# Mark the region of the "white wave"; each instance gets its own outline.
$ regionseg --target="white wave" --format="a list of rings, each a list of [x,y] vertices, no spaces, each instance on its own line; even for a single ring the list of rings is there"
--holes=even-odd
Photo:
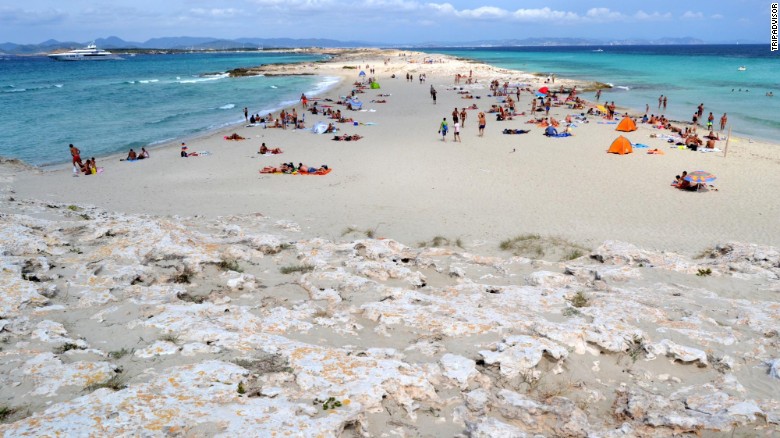
[[[61,88],[65,85],[63,84],[55,84],[54,86],[57,88]]]
[[[225,104],[227,105],[220,106],[219,109],[228,110],[226,109],[231,109],[235,108],[235,104]]]
[[[177,80],[178,83],[183,84],[191,84],[211,81],[223,79],[229,77],[229,73],[221,73],[223,74],[209,75],[191,79],[183,80]]]
[[[150,80],[139,80],[138,83],[145,84],[160,82],[159,81],[158,79],[152,79]]]
[[[626,86],[617,86],[613,87],[616,88],[626,90],[630,90],[630,88]]]
[[[277,89],[278,87],[274,85],[271,85],[270,88]]]
[[[313,89],[306,92],[305,94],[308,96],[316,97],[317,95],[325,92],[332,88],[339,83],[341,79],[338,77],[327,76],[322,78],[322,79],[319,83],[315,84]]]

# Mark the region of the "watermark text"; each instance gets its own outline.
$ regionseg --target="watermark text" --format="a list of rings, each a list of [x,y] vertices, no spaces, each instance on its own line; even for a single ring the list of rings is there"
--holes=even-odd
[[[770,8],[770,26],[771,30],[770,41],[770,51],[778,51],[778,3],[771,3]]]

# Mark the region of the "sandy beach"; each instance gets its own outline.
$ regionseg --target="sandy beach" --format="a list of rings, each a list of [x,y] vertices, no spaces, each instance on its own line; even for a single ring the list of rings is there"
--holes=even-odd
[[[559,236],[593,247],[607,239],[620,239],[653,248],[695,253],[718,242],[733,240],[777,245],[780,237],[779,147],[735,138],[730,142],[728,155],[672,149],[664,140],[649,137],[661,131],[639,124],[639,130],[625,135],[633,142],[665,150],[664,156],[648,155],[642,148],[625,157],[605,153],[619,133],[599,117],[575,128],[573,137],[553,139],[542,136],[543,129],[524,123],[530,116],[499,122],[489,113],[484,138],[477,137],[477,111],[469,110],[460,143],[442,142],[437,132],[439,122],[454,109],[477,104],[481,112],[498,102],[487,87],[491,79],[527,84],[535,91],[545,79],[438,56],[442,63],[423,64],[424,55],[365,54],[326,64],[307,64],[283,68],[285,75],[304,72],[345,77],[338,88],[320,97],[337,100],[351,91],[359,70],[345,70],[343,66],[375,66],[381,89],[358,94],[365,111],[344,111],[344,115],[371,126],[339,124],[340,133],[364,135],[358,142],[335,142],[330,135],[315,135],[307,130],[247,128],[233,128],[188,142],[190,150],[211,152],[211,156],[190,160],[179,158],[179,141],[154,150],[152,160],[132,163],[119,162],[118,156],[98,160],[105,172],[97,178],[70,178],[70,165],[40,174],[20,174],[12,188],[22,197],[100,206],[111,210],[158,215],[215,216],[254,213],[296,221],[316,235],[335,237],[348,225],[372,230],[410,244],[438,235],[492,244],[525,232]],[[705,170],[716,175],[717,193],[683,193],[668,186],[681,171]],[[315,166],[326,164],[335,170],[325,178],[301,178],[258,174],[258,169],[284,161]],[[460,86],[482,99],[462,99],[453,87],[456,73],[468,74],[472,69],[478,84]],[[285,150],[281,156],[261,156],[256,153],[262,143]],[[523,93],[517,108],[529,115],[531,94]],[[559,120],[576,111],[554,106],[550,114]],[[526,135],[501,135],[504,128],[532,130]],[[246,141],[225,141],[222,137],[236,131]],[[307,127],[328,118],[306,114]],[[438,91],[438,102],[434,106],[428,91],[432,84]],[[428,79],[422,85],[416,77],[423,72]],[[415,76],[413,83],[404,80],[407,71]],[[555,86],[571,84],[559,78]],[[592,91],[582,95],[592,100]]]
[[[315,98],[359,123],[335,123],[339,134],[360,134],[360,141],[332,141],[333,134],[315,134],[308,128],[327,117],[305,112],[306,130],[238,126],[186,141],[189,151],[208,151],[208,155],[180,158],[180,139],[150,150],[151,159],[127,163],[122,156],[98,157],[99,175],[73,177],[70,164],[41,170],[7,164],[2,167],[3,280],[8,292],[0,302],[0,333],[3,337],[0,406],[16,408],[0,429],[7,436],[90,430],[98,418],[112,434],[229,436],[257,426],[258,436],[275,431],[314,436],[670,436],[677,434],[738,432],[738,436],[772,436],[780,426],[780,349],[778,345],[780,272],[780,146],[736,137],[716,143],[719,152],[681,150],[656,135],[670,133],[641,123],[635,132],[620,133],[602,117],[589,116],[567,138],[548,138],[530,119],[531,92],[522,92],[514,120],[499,121],[489,112],[484,136],[477,136],[477,114],[502,101],[490,95],[489,82],[586,89],[592,84],[540,77],[449,57],[402,51],[359,50],[342,52],[329,62],[268,67],[264,74],[312,74],[343,77],[337,87]],[[704,170],[718,176],[708,192],[684,192],[669,186],[681,171]],[[352,111],[334,103],[350,94],[368,64],[381,88],[358,93],[364,110]],[[326,176],[259,174],[259,169],[285,162],[332,168]],[[437,133],[441,119],[472,103],[458,143]],[[647,146],[625,156],[606,153],[619,134]],[[123,374],[124,389],[81,390],[116,375]],[[557,121],[584,112],[560,105],[549,112]],[[472,72],[476,84],[454,83],[455,76]],[[283,154],[258,155],[261,142]],[[503,129],[530,129],[530,134],[504,135]],[[219,412],[220,419],[197,420],[208,411]],[[330,416],[321,405],[332,395]],[[234,131],[247,140],[225,140]],[[428,90],[438,90],[435,105]]]

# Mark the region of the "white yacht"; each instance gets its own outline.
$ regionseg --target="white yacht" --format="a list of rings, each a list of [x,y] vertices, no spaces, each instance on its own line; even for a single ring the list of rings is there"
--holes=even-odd
[[[83,49],[77,49],[66,52],[48,54],[47,56],[52,59],[60,61],[86,61],[109,60],[120,60],[122,58],[105,50],[98,49],[93,42]]]

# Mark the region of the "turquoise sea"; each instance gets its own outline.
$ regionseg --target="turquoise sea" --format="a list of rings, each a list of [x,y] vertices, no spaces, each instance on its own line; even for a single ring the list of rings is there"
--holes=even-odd
[[[696,45],[674,46],[607,46],[586,47],[526,47],[434,48],[425,50],[432,53],[443,53],[488,63],[499,67],[571,78],[608,83],[615,87],[602,92],[601,100],[615,101],[616,105],[631,108],[637,113],[644,113],[646,104],[650,105],[650,113],[659,114],[658,97],[662,94],[669,97],[667,109],[659,112],[674,120],[689,122],[698,105],[703,102],[705,122],[709,111],[713,112],[717,124],[722,114],[726,112],[734,134],[780,142],[780,53],[769,51],[769,45]],[[586,93],[583,97],[591,101],[595,98],[594,93]],[[772,92],[776,97],[766,97],[767,92]],[[737,70],[742,66],[746,67],[744,71]]]
[[[59,62],[43,57],[0,57],[0,157],[17,158],[34,165],[56,164],[69,161],[68,143],[73,143],[81,149],[83,156],[98,156],[151,146],[175,139],[197,135],[244,120],[243,108],[248,107],[251,112],[264,114],[297,102],[301,94],[315,95],[336,83],[338,78],[310,76],[266,76],[231,78],[224,72],[239,67],[252,67],[266,64],[316,61],[325,58],[320,55],[284,53],[195,53],[123,56],[124,60],[92,62]]]

